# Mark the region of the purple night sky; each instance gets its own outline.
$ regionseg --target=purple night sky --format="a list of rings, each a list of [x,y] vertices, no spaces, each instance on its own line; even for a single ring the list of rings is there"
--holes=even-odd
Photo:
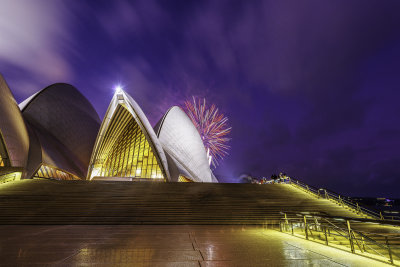
[[[217,177],[223,182],[238,182],[240,173],[249,173],[256,176],[266,176],[283,171],[289,175],[317,187],[324,187],[346,195],[400,197],[400,0],[366,0],[218,1],[214,0],[206,1],[25,1],[3,0],[0,7],[0,69],[18,102],[54,82],[65,82],[74,85],[90,100],[102,118],[114,92],[112,88],[119,83],[140,104],[153,126],[170,106],[181,104],[193,95],[203,97],[220,107],[233,128],[230,154],[215,171]]]

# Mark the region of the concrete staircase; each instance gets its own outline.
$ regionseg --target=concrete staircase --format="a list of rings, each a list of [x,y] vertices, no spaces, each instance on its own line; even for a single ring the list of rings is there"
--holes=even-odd
[[[265,185],[249,184],[180,183],[140,182],[68,181],[46,180],[21,180],[0,185],[0,224],[253,224],[276,223],[282,216],[279,212],[317,212],[334,216],[358,217],[357,214],[326,199],[319,199],[289,184],[269,184]]]

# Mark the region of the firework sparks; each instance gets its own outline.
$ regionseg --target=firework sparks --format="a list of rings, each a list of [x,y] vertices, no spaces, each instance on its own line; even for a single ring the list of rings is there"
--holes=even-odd
[[[205,98],[196,100],[195,96],[192,101],[185,101],[185,111],[190,118],[197,129],[201,137],[206,150],[210,165],[212,164],[214,168],[218,166],[218,162],[224,158],[228,153],[230,146],[226,144],[230,141],[228,135],[231,131],[231,127],[228,126],[228,118],[219,112],[217,107],[215,105],[211,105],[211,107],[207,107]]]

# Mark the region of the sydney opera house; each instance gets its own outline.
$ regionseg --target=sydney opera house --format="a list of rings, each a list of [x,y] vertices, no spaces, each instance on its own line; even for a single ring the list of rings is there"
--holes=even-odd
[[[262,184],[218,183],[209,166],[210,160],[197,129],[183,110],[177,106],[171,107],[153,127],[136,101],[123,90],[116,90],[102,121],[89,101],[73,86],[62,83],[53,84],[36,93],[18,105],[4,79],[0,76],[0,261],[8,266],[79,266],[83,265],[120,266],[337,266],[377,266],[382,263],[400,266],[399,214],[372,211],[347,198],[323,188],[316,188],[290,178],[284,181]]]
[[[218,182],[210,169],[208,157],[199,133],[189,118],[181,108],[176,106],[171,107],[153,128],[148,119],[134,99],[122,90],[116,91],[102,122],[90,102],[72,85],[61,83],[53,84],[32,95],[18,105],[4,79],[1,75],[0,78],[0,183],[23,179],[92,180],[160,181],[173,182]]]

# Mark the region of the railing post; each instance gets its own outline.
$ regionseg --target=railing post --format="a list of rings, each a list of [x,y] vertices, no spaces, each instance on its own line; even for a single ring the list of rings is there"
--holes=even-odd
[[[382,212],[380,212],[380,219],[383,220],[384,220],[384,218],[382,214]]]
[[[289,231],[288,230],[288,226],[289,224],[288,220],[287,215],[288,214],[284,213],[285,225],[285,232]]]
[[[291,222],[291,230],[293,236],[294,234],[293,222]]]
[[[304,217],[304,221],[305,235],[305,236],[308,241],[308,235],[307,224],[307,220],[305,214]]]
[[[356,204],[357,209],[356,210],[358,214],[360,212],[360,208],[357,201]]]
[[[326,230],[326,225],[324,228],[325,242],[328,247],[328,238]]]
[[[340,195],[339,196],[339,205],[342,205],[342,203]]]
[[[387,236],[385,236],[386,243],[388,250],[390,260],[391,264],[394,264],[391,250]]]
[[[351,229],[349,220],[346,220],[348,229],[348,233],[350,244],[351,249],[352,253],[355,253],[354,245],[352,237],[352,231]]]
[[[329,199],[329,195],[327,193],[326,189],[324,189],[325,194],[325,198],[328,199]]]
[[[321,229],[321,227],[319,223],[318,222],[317,217],[314,217],[315,229],[316,231],[320,231]]]
[[[362,246],[363,252],[366,252],[365,245],[364,237],[362,236],[361,235]]]

